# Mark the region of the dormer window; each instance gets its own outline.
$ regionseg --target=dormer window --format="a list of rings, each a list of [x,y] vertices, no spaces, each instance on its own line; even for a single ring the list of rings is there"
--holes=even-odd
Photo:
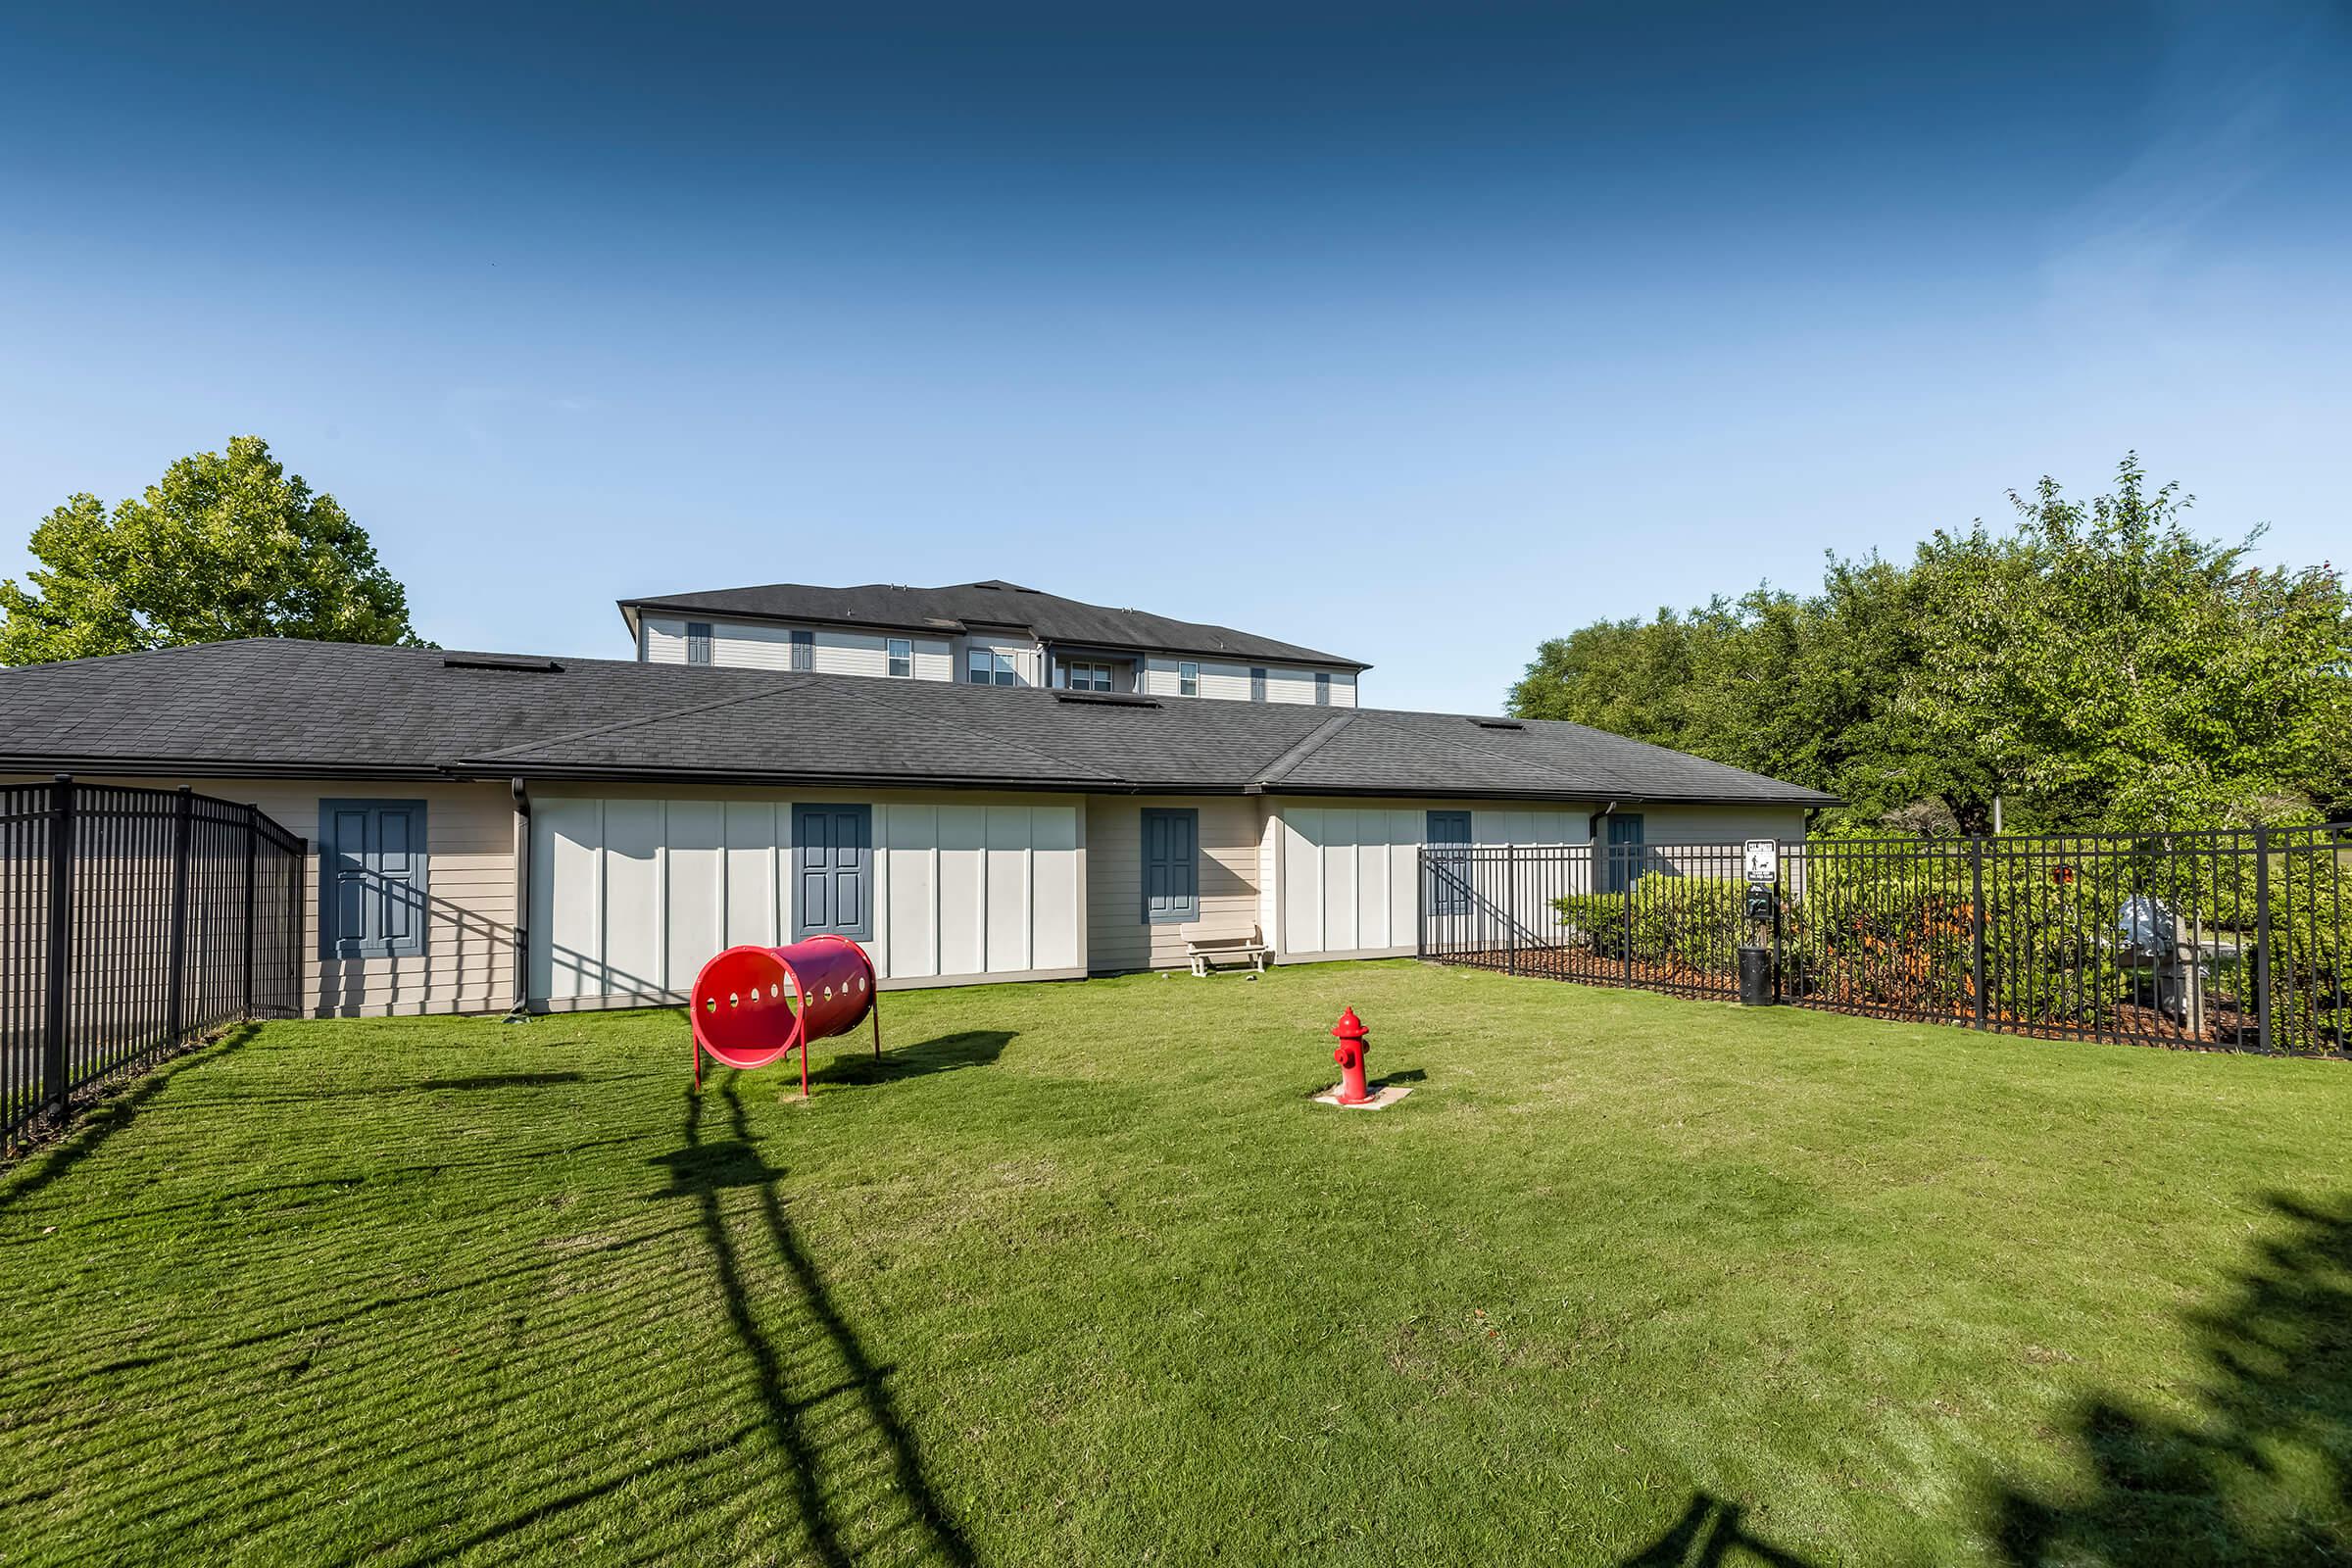
[[[1328,707],[1331,703],[1332,680],[1329,672],[1317,672],[1315,676],[1315,705]]]
[[[1111,665],[1107,662],[1067,662],[1063,665],[1067,690],[1110,693],[1113,689]]]
[[[976,648],[967,651],[967,683],[988,685],[1010,686],[1017,684],[1013,653]]]
[[[1179,695],[1197,698],[1200,694],[1200,667],[1197,662],[1180,662],[1178,665]]]
[[[686,662],[690,664],[709,664],[712,662],[712,624],[708,622],[691,621],[686,623]]]
[[[1262,666],[1252,666],[1250,672],[1250,700],[1254,703],[1265,703],[1268,699],[1268,669]]]
[[[887,674],[892,677],[903,678],[913,678],[913,655],[911,638],[889,638],[886,643]]]

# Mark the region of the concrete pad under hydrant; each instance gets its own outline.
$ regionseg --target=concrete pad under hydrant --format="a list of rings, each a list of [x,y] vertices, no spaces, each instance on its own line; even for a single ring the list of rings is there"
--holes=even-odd
[[[1341,1099],[1342,1086],[1337,1084],[1312,1097],[1313,1102],[1351,1109],[1370,1110],[1384,1109],[1399,1102],[1413,1091],[1411,1085],[1389,1085],[1380,1088],[1364,1101],[1348,1103]]]

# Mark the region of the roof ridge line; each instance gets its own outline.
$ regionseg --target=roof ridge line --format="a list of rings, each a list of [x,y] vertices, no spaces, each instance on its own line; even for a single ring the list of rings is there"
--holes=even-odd
[[[1116,784],[1131,782],[1117,775],[1047,751],[1022,741],[1004,738],[956,718],[913,712],[892,700],[885,682],[885,691],[854,693],[861,701],[901,718],[918,718],[962,732],[977,734],[992,744],[1015,749],[1066,768],[1077,769],[1070,777],[1091,777]]]
[[[782,693],[790,689],[795,683],[788,679],[723,698],[650,714],[614,720],[557,735],[542,737],[477,755],[472,760],[495,760],[517,752],[524,752],[707,711]]]
[[[1286,751],[1276,757],[1256,782],[1261,787],[1277,783],[1297,768],[1359,716],[1355,711],[1348,711],[1336,714],[1319,725]]]

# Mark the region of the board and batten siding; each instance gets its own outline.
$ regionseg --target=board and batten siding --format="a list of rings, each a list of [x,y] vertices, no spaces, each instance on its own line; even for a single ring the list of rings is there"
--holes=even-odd
[[[811,634],[811,666],[814,672],[887,677],[887,643],[893,635],[912,642],[913,678],[943,682],[956,677],[950,639],[828,627],[805,627]],[[711,624],[711,662],[714,665],[790,670],[792,626],[777,623],[713,620]],[[644,662],[687,663],[686,617],[647,616],[641,618],[641,650]]]
[[[533,1000],[557,1007],[674,1003],[684,999],[702,962],[727,946],[786,944],[794,929],[792,857],[795,805],[865,805],[871,811],[873,936],[865,945],[884,982],[894,988],[1019,978],[1071,977],[1085,973],[1082,812],[1075,798],[823,792],[790,798],[665,792],[650,787],[636,792],[535,796],[531,903],[534,915],[530,988]]]
[[[441,782],[146,777],[78,774],[77,782],[150,789],[191,788],[199,794],[253,806],[311,846],[305,869],[304,1009],[316,1016],[347,1017],[504,1011],[513,1005],[516,958],[516,830],[509,791],[502,785]],[[322,958],[320,921],[319,807],[324,799],[421,800],[426,806],[426,921],[421,954],[403,957]]]
[[[1281,958],[1401,956],[1417,950],[1420,899],[1418,851],[1427,841],[1430,810],[1469,811],[1474,845],[1580,845],[1587,842],[1588,808],[1490,807],[1462,801],[1393,800],[1344,804],[1284,798],[1273,808],[1279,823],[1275,901],[1283,911],[1277,942]]]
[[[1098,973],[1189,966],[1186,932],[1217,937],[1250,935],[1260,923],[1258,868],[1262,831],[1262,798],[1235,796],[1093,796],[1087,800],[1089,967]],[[1185,923],[1148,923],[1145,918],[1143,813],[1146,808],[1191,809],[1198,812],[1199,921]]]

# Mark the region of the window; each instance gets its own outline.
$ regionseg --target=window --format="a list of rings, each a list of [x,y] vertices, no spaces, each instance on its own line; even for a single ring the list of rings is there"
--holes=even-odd
[[[975,648],[967,651],[967,683],[1011,686],[1017,684],[1013,653]]]
[[[813,632],[806,629],[793,629],[789,631],[790,654],[790,668],[795,671],[811,671],[813,667]]]
[[[1199,919],[1198,836],[1198,810],[1191,808],[1172,809],[1147,808],[1142,811],[1142,822],[1145,898],[1142,917],[1147,924],[1189,922]]]
[[[319,804],[320,957],[359,958],[421,956],[424,953],[427,906],[426,804],[420,800],[323,800]]]
[[[1193,662],[1183,662],[1178,664],[1179,691],[1182,696],[1195,697],[1200,696],[1200,668],[1198,663]]]
[[[1315,676],[1315,702],[1317,706],[1330,706],[1332,685],[1330,673],[1326,672],[1317,672]]]
[[[687,662],[691,664],[709,664],[712,662],[712,625],[707,622],[691,621],[686,624]]]
[[[886,642],[887,673],[891,677],[911,678],[913,674],[913,659],[911,638],[888,638]]]
[[[1250,700],[1258,703],[1266,703],[1268,694],[1268,670],[1261,666],[1252,666],[1250,673]]]
[[[1076,662],[1063,664],[1067,689],[1083,691],[1109,692],[1113,691],[1111,666],[1106,662]]]

